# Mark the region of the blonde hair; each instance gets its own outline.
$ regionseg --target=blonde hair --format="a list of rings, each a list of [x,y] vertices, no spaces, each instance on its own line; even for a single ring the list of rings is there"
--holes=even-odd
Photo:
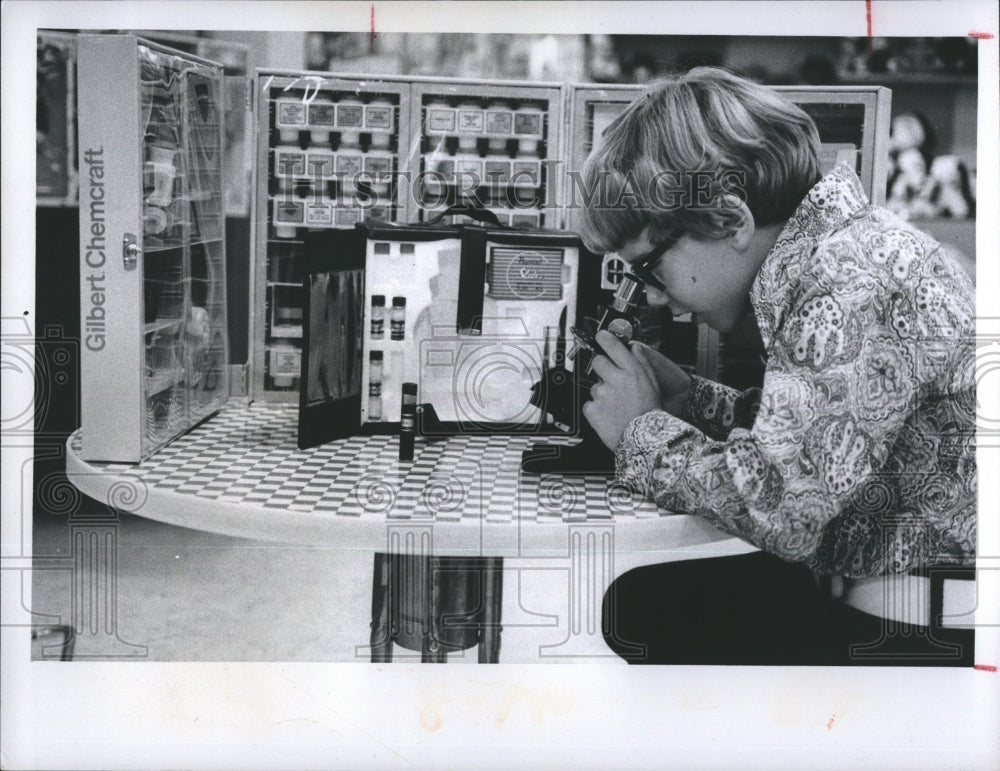
[[[820,177],[818,131],[808,114],[773,90],[717,68],[701,67],[675,77],[658,80],[609,125],[584,166],[583,183],[587,191],[601,190],[596,204],[592,198],[584,208],[582,234],[589,248],[598,252],[614,251],[646,231],[654,243],[677,231],[702,239],[722,238],[736,226],[736,201],[745,202],[758,227],[787,220]]]

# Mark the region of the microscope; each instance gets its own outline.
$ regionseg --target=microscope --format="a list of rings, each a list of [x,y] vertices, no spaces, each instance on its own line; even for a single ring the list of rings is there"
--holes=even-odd
[[[522,468],[525,472],[575,474],[614,473],[614,454],[601,440],[582,416],[582,406],[590,397],[590,389],[599,379],[593,374],[593,362],[598,355],[606,355],[595,339],[599,331],[608,330],[626,345],[637,338],[640,327],[638,308],[644,292],[644,284],[637,276],[625,272],[616,291],[593,332],[580,326],[570,328],[576,344],[566,357],[557,349],[555,366],[543,369],[543,378],[532,386],[531,403],[547,414],[558,425],[567,427],[578,426],[582,442],[573,446],[536,444],[522,454]],[[574,368],[571,372],[565,365],[566,358],[573,362]]]

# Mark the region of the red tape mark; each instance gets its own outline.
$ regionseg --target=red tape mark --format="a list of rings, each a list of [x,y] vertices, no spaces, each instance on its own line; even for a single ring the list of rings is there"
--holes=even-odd
[[[371,42],[373,45],[377,36],[375,22],[375,7],[373,2],[370,7],[370,28]]]
[[[994,36],[992,33],[984,32],[977,32],[973,31],[968,33],[968,36],[976,39],[983,40],[990,40],[994,38]]]
[[[973,666],[973,669],[981,671],[994,672],[994,673],[998,671],[998,667],[994,665],[977,664]]]
[[[866,12],[867,34],[868,38],[872,37],[872,0],[866,0]]]

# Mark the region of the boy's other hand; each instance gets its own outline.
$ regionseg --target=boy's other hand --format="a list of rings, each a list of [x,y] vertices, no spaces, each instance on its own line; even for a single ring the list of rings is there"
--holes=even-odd
[[[691,387],[691,376],[660,352],[641,342],[633,342],[630,349],[657,384],[661,399],[660,408],[673,415],[679,417],[687,400]]]
[[[591,390],[592,399],[583,405],[583,414],[605,444],[612,450],[616,449],[622,435],[632,419],[651,410],[661,408],[661,396],[657,378],[652,365],[643,362],[616,337],[603,329],[596,335],[596,341],[608,355],[594,357],[593,370],[601,379]]]

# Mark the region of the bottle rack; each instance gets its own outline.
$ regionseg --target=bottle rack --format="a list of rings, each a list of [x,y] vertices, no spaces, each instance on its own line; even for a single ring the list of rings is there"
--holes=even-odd
[[[309,229],[351,228],[359,221],[404,222],[408,193],[401,182],[408,103],[408,85],[391,81],[372,83],[318,73],[270,73],[258,71],[256,88],[258,136],[257,159],[257,269],[260,280],[255,282],[255,307],[261,309],[252,325],[255,396],[291,402],[298,399],[302,338],[304,234]]]
[[[476,94],[421,93],[420,114],[420,152],[417,179],[419,218],[423,221],[434,217],[449,206],[468,205],[488,208],[503,225],[538,229],[545,224],[546,172],[542,160],[549,157],[548,132],[549,101],[542,99],[501,98]],[[448,219],[462,221],[463,216]]]

